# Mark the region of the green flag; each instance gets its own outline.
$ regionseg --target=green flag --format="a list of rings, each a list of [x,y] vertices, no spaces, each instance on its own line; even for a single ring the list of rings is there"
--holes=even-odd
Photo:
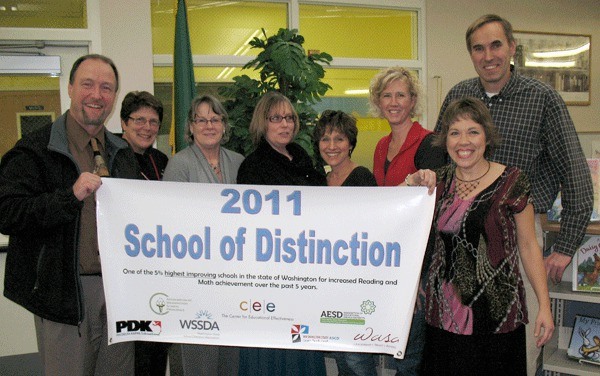
[[[189,108],[192,100],[196,94],[194,73],[190,42],[185,0],[177,0],[177,8],[175,14],[175,28],[173,62],[173,110],[172,123],[170,135],[170,142],[173,153],[181,150],[187,146],[185,139],[185,130]]]

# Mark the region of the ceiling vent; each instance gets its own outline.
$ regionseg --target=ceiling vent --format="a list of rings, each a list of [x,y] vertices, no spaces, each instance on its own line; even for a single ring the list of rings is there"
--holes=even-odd
[[[50,56],[8,55],[0,55],[0,75],[42,75],[59,76],[61,73],[60,60],[60,56]]]

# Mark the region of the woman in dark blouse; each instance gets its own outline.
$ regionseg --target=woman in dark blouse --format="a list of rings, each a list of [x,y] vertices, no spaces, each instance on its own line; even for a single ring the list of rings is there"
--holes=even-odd
[[[327,176],[327,184],[330,186],[378,186],[373,175],[366,167],[360,166],[351,160],[351,155],[357,144],[358,129],[356,125],[356,119],[349,115],[341,111],[326,110],[321,115],[314,131],[314,139],[322,159],[331,169]]]
[[[258,103],[253,115],[249,129],[256,148],[241,164],[237,177],[237,184],[281,185],[326,186],[325,175],[313,168],[312,160],[303,148],[292,141],[300,128],[297,114],[288,98],[277,92],[273,91],[265,94]],[[325,376],[326,372],[323,353],[318,351],[257,348],[241,348],[240,353],[240,376],[263,375],[276,376],[280,375],[291,376]]]
[[[296,185],[315,186],[326,185],[324,173],[315,170],[310,157],[302,147],[292,141],[299,129],[299,122],[297,114],[288,98],[278,92],[274,91],[265,94],[258,103],[253,115],[249,130],[256,149],[250,154],[246,158],[239,168],[237,179],[237,184],[286,185]]]
[[[375,177],[368,168],[358,165],[351,160],[351,155],[357,144],[358,129],[355,118],[341,111],[326,110],[321,114],[314,131],[314,139],[323,160],[331,169],[327,176],[327,185],[332,186],[378,186]],[[339,375],[366,376],[377,376],[374,353],[334,352],[330,354],[336,361]]]
[[[123,132],[122,137],[127,141],[134,152],[139,165],[142,177],[147,180],[161,180],[169,158],[164,153],[152,147],[155,141],[162,122],[163,114],[163,105],[158,99],[148,92],[144,91],[134,91],[127,94],[123,100],[120,113],[121,123]]]

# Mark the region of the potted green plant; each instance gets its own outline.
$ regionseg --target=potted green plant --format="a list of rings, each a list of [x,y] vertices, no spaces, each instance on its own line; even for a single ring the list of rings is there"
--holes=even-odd
[[[321,81],[326,73],[321,64],[330,64],[332,56],[324,52],[308,53],[303,49],[304,38],[294,29],[286,29],[282,28],[274,36],[268,37],[262,28],[264,39],[256,37],[248,43],[253,48],[263,49],[256,58],[246,64],[243,69],[251,68],[260,71],[260,80],[253,79],[246,75],[237,76],[233,78],[234,84],[219,88],[219,93],[226,98],[231,98],[224,101],[224,105],[229,115],[232,132],[230,139],[225,147],[247,155],[252,151],[253,147],[248,130],[254,109],[261,96],[268,91],[277,90],[289,98],[299,115],[300,129],[295,141],[299,144],[314,158],[315,154],[312,142],[312,132],[317,114],[310,105],[318,102],[331,86]]]

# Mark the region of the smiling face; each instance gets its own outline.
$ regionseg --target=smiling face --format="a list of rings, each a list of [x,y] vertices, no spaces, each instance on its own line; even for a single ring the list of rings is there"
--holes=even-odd
[[[121,120],[123,132],[123,136],[128,142],[134,151],[139,154],[143,154],[145,150],[151,147],[155,141],[159,128],[159,116],[155,109],[148,107],[143,107],[138,110],[131,113],[126,121]],[[140,122],[145,119],[144,124],[138,125],[139,121]]]
[[[292,118],[294,114],[290,106],[286,103],[281,103],[281,104],[273,107],[269,112],[267,122],[267,129],[265,135],[265,139],[274,149],[282,154],[287,154],[286,147],[292,140],[294,138],[295,122]],[[270,119],[277,115],[282,118],[280,122],[275,122]]]
[[[98,59],[90,58],[82,62],[79,66],[73,78],[73,83],[68,85],[68,93],[71,100],[70,113],[76,120],[89,134],[94,135],[101,129],[105,121],[112,111],[116,95],[116,89],[117,85],[115,73],[110,65]]]
[[[482,26],[471,35],[470,43],[471,47],[470,56],[474,66],[486,91],[492,93],[498,93],[510,78],[510,61],[515,52],[515,42],[509,42],[502,26],[499,22],[490,22]]]
[[[222,138],[224,134],[224,125],[222,121],[222,116],[215,113],[209,104],[204,101],[197,106],[195,113],[194,122],[191,123],[190,128],[194,142],[200,149],[213,149],[219,147]]]
[[[486,137],[483,126],[468,118],[461,117],[454,122],[449,126],[446,142],[446,147],[449,155],[459,168],[466,172],[471,171],[479,171],[479,164],[485,164]]]
[[[411,114],[414,108],[416,100],[411,94],[407,82],[401,79],[396,79],[387,85],[380,95],[379,106],[384,117],[389,122],[390,126],[400,125],[408,123],[412,123]]]
[[[351,145],[347,136],[335,129],[328,128],[319,141],[319,146],[320,154],[324,161],[334,169],[342,165],[350,160],[350,155]]]

